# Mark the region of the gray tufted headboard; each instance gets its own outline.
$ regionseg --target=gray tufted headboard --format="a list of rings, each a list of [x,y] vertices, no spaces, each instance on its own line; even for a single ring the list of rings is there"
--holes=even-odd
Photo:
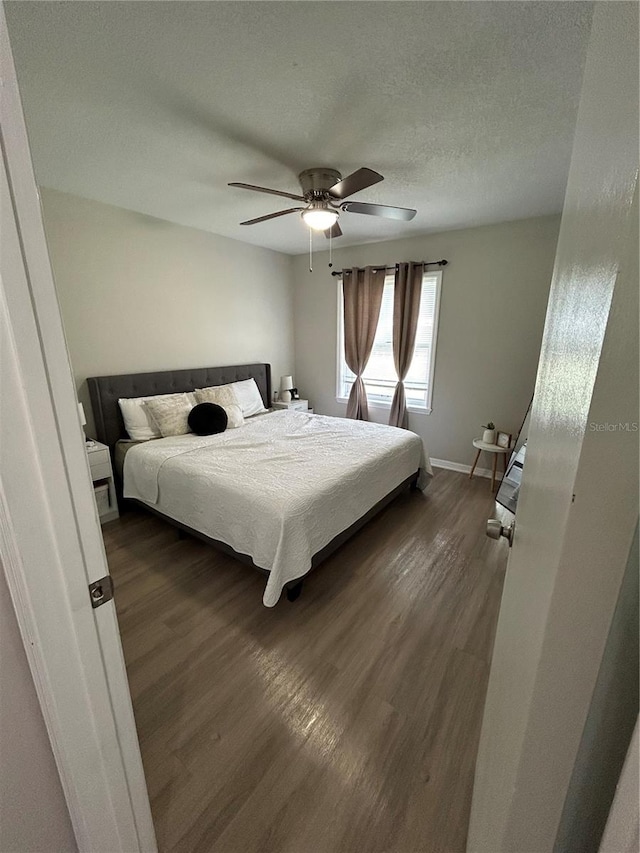
[[[269,364],[250,364],[219,367],[200,368],[88,378],[87,383],[89,388],[97,435],[98,440],[112,448],[119,439],[128,437],[124,425],[118,402],[118,398],[126,398],[192,391],[196,388],[201,388],[254,378],[267,408],[271,406],[271,373]]]

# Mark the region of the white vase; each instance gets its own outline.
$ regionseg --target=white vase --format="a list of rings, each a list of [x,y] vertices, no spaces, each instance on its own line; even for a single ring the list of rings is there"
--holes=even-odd
[[[494,428],[493,430],[489,429],[485,429],[483,433],[483,442],[487,444],[495,444],[496,436],[496,431]]]

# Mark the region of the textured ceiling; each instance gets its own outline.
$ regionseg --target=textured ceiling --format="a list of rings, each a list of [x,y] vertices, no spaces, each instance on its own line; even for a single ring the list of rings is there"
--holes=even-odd
[[[363,165],[381,172],[386,180],[353,198],[417,208],[418,214],[410,224],[343,213],[341,246],[557,212],[562,208],[592,5],[580,2],[195,2],[8,2],[6,6],[38,181],[50,187],[293,254],[306,251],[309,235],[297,214],[254,226],[239,227],[239,221],[292,206],[288,200],[226,187],[233,179],[298,193],[297,172],[320,164],[348,173]]]

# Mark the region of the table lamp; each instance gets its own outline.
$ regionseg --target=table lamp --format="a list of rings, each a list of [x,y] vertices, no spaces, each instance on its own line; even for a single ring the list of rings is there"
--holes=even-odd
[[[84,411],[83,404],[80,402],[77,403],[80,420],[81,425],[83,429],[86,424],[86,417]],[[89,441],[85,434],[85,441]],[[84,428],[83,431],[84,433]]]
[[[292,376],[281,376],[280,383],[279,400],[282,402],[290,402],[292,398],[291,397],[291,390],[294,386]]]

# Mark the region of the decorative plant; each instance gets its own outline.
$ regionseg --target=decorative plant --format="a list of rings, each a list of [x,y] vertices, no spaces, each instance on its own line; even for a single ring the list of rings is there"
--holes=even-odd
[[[496,429],[495,424],[491,421],[489,421],[487,425],[482,425],[483,429],[494,430]]]

